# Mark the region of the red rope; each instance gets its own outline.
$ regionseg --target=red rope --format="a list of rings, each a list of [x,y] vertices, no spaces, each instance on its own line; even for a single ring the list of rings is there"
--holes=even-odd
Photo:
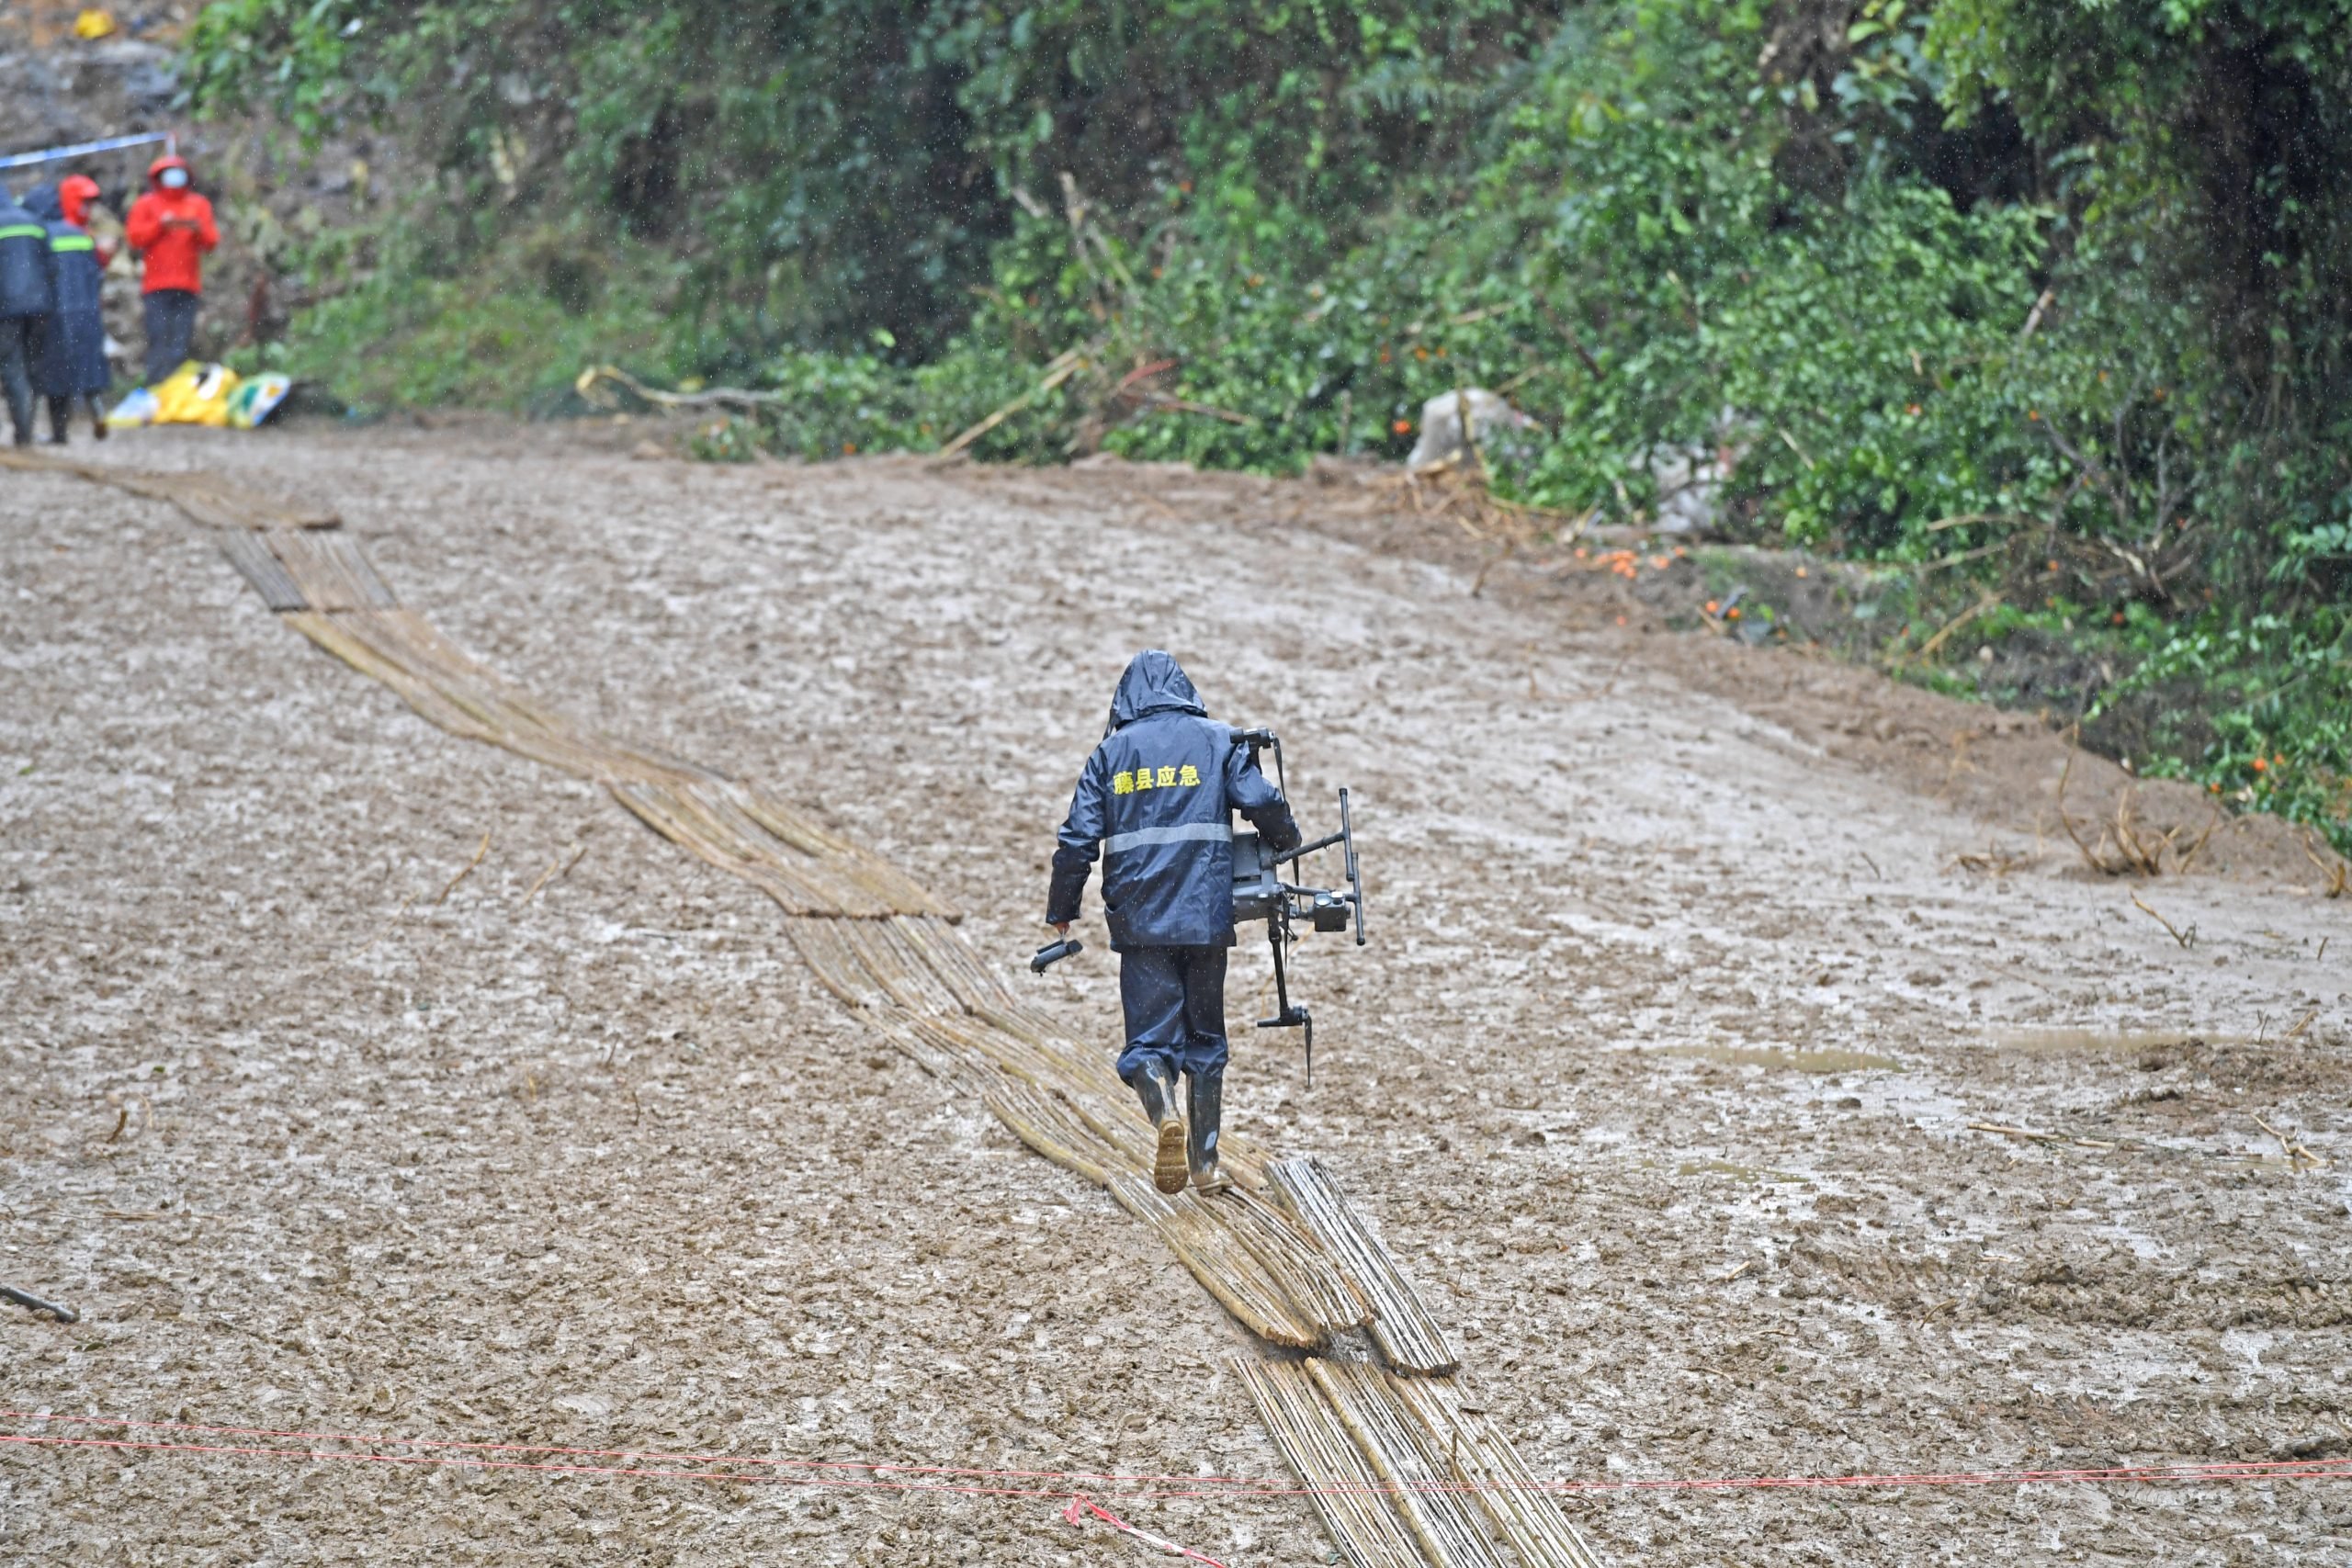
[[[717,1455],[678,1455],[540,1445],[397,1438],[0,1410],[0,1418],[227,1436],[277,1438],[426,1450],[407,1454],[282,1447],[0,1433],[0,1443],[37,1448],[84,1449],[507,1471],[594,1476],[621,1476],[1003,1497],[1068,1497],[1069,1486],[981,1485],[978,1481],[1125,1483],[1122,1494],[1140,1499],[1294,1496],[1344,1494],[1466,1493],[1493,1489],[1476,1483],[1438,1482],[1309,1487],[1250,1477],[1129,1474],[908,1465],[860,1461],[818,1461]],[[2046,1483],[2157,1483],[2352,1480],[2352,1459],[2262,1461],[2191,1461],[2094,1468],[1900,1472],[1816,1476],[1760,1476],[1536,1483],[1536,1490],[1557,1494],[1627,1491],[1838,1488],[1845,1489]],[[653,1460],[653,1464],[591,1464],[486,1457],[502,1453],[540,1453],[579,1458]],[[884,1473],[969,1479],[918,1481],[883,1479]],[[831,1471],[864,1471],[863,1477],[821,1473]]]
[[[1096,1504],[1082,1495],[1073,1496],[1061,1517],[1073,1527],[1081,1523],[1081,1515],[1088,1515],[1109,1524],[1123,1533],[1133,1536],[1162,1551],[1205,1564],[1210,1568],[1225,1568],[1224,1564],[1204,1554],[1132,1525]]]

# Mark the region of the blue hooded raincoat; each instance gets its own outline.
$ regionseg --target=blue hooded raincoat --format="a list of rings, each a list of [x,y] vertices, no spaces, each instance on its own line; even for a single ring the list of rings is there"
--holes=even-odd
[[[1209,720],[1195,689],[1170,654],[1149,649],[1134,657],[1117,684],[1105,737],[1085,764],[1058,836],[1046,919],[1050,924],[1077,919],[1084,886],[1099,851],[1103,862],[1102,894],[1112,948],[1233,945],[1231,813],[1238,810],[1278,852],[1299,842],[1298,830],[1280,793],[1261,774],[1227,726]]]
[[[105,330],[100,292],[103,275],[92,238],[85,229],[64,220],[57,187],[44,184],[26,195],[24,208],[41,222],[47,231],[52,302],[41,337],[40,357],[33,369],[37,390],[45,397],[75,397],[106,392],[111,379],[105,352]]]
[[[0,186],[0,318],[28,318],[43,316],[51,310],[52,299],[46,226],[17,204]]]

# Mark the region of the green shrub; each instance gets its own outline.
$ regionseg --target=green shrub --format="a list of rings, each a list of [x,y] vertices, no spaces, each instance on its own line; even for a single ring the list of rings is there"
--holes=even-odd
[[[1283,473],[1322,452],[1403,456],[1426,399],[1468,384],[1504,389],[1540,428],[1484,456],[1508,494],[1623,524],[1655,513],[1660,467],[1725,452],[1733,533],[1919,570],[1912,604],[1997,599],[1970,636],[2076,646],[2116,675],[2075,692],[2088,734],[2348,842],[2346,625],[2352,603],[2352,317],[2332,266],[2352,219],[2352,37],[2333,0],[2206,0],[2151,8],[2015,0],[1866,0],[1845,8],[1747,0],[1640,0],[1532,10],[1487,0],[1432,11],[1396,0],[1197,0],[1139,9],[1061,0],[1010,10],[978,0],[846,0],[735,11],[510,0],[221,0],[193,28],[190,77],[201,103],[266,102],[314,130],[356,116],[410,125],[433,178],[396,225],[318,239],[301,264],[319,305],[300,316],[284,362],[372,405],[460,400],[554,410],[584,364],[739,382],[785,395],[764,413],[706,424],[694,449],[716,458],[936,448],[998,412],[975,457],[1046,463],[1091,450]],[[1915,679],[1973,690],[1975,678],[1928,665]]]

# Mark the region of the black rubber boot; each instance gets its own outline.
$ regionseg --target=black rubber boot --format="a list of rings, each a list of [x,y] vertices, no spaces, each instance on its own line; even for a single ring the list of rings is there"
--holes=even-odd
[[[1158,1130],[1153,1175],[1155,1188],[1165,1195],[1182,1192],[1188,1177],[1185,1124],[1173,1077],[1165,1066],[1156,1061],[1146,1066],[1132,1081],[1145,1113]]]
[[[1221,1119],[1222,1067],[1212,1072],[1190,1074],[1187,1078],[1189,1134],[1187,1149],[1188,1168],[1193,1185],[1199,1190],[1211,1190],[1218,1185],[1218,1141]]]

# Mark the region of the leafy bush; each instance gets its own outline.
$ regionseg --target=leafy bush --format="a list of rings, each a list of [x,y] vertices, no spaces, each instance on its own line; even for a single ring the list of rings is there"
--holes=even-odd
[[[2151,773],[2194,778],[2235,803],[2278,813],[2320,829],[2346,855],[2352,851],[2352,615],[2332,608],[2300,616],[2209,611],[2181,625],[2166,625],[2143,615],[2133,627],[2143,656],[2129,677],[2101,701],[2105,710],[2167,687],[2195,694],[2194,707],[2186,712],[2165,704],[2162,723],[2142,766]]]
[[[1425,399],[1467,384],[1504,389],[1540,428],[1487,455],[1498,486],[1521,498],[1633,524],[1653,514],[1666,470],[1724,454],[1734,531],[1913,568],[1984,618],[1973,635],[2070,640],[2114,675],[2069,689],[2088,734],[2351,840],[2346,626],[2352,588],[2352,311],[2332,267],[2352,221],[2352,37],[2338,0],[2190,0],[2154,8],[2008,0],[1634,0],[1532,10],[1487,0],[1432,11],[1394,0],[1192,0],[1144,10],[1054,0],[1012,11],[978,0],[844,0],[739,9],[493,0],[220,0],[193,29],[191,81],[202,104],[266,102],[313,130],[353,113],[411,126],[436,182],[394,230],[321,242],[289,364],[340,371],[347,394],[381,401],[546,400],[584,363],[620,358],[654,375],[722,377],[788,395],[759,420],[716,423],[696,442],[711,457],[935,448],[995,412],[975,456],[1046,462],[1093,450],[1283,472],[1322,451],[1402,457]]]

